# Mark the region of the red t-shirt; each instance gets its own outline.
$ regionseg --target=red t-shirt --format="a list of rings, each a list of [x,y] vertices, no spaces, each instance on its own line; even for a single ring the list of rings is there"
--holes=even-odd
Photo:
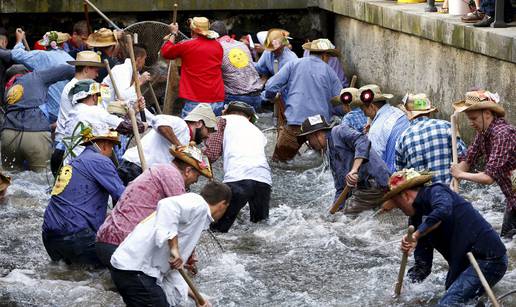
[[[169,59],[181,58],[182,62],[181,71],[181,76],[179,86],[179,97],[196,102],[219,102],[224,101],[224,86],[222,76],[222,71],[223,49],[219,42],[199,36],[200,37],[174,44],[169,41],[166,42],[161,49],[161,54],[164,58]]]

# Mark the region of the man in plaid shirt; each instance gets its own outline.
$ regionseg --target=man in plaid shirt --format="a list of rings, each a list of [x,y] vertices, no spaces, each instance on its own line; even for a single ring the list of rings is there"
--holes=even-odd
[[[357,106],[351,107],[351,103],[360,101],[359,92],[358,88],[344,88],[340,94],[340,100],[343,104],[342,107],[345,114],[342,119],[342,123],[354,129],[359,132],[364,132],[364,129],[367,124],[367,118],[363,111]]]
[[[466,99],[454,103],[455,112],[465,112],[470,124],[477,132],[473,144],[469,147],[466,155],[459,164],[451,166],[451,174],[456,178],[489,185],[495,182],[499,185],[507,200],[507,204],[501,231],[501,236],[511,238],[516,232],[516,127],[512,126],[504,119],[505,111],[499,103],[499,95],[486,91],[476,91],[466,93]],[[476,173],[469,172],[471,167],[483,157],[485,162],[485,167],[484,171]]]
[[[451,129],[451,125],[448,121],[436,119],[432,119],[428,117],[431,113],[438,111],[432,105],[430,101],[425,94],[418,94],[416,95],[407,95],[403,100],[407,116],[410,121],[410,127],[402,133],[396,145],[395,165],[397,170],[408,169],[412,168],[418,171],[428,170],[433,173],[432,181],[435,183],[448,183],[452,180],[449,169],[452,162]],[[458,139],[458,153],[461,154],[465,153],[466,148],[464,143]]]

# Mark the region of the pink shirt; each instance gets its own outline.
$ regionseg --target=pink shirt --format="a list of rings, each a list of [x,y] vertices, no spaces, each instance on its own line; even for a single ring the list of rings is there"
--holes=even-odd
[[[171,164],[158,164],[148,169],[128,185],[115,207],[97,232],[97,241],[115,245],[119,245],[136,226],[140,222],[156,210],[157,204],[160,200],[168,197],[180,195],[185,193],[185,184],[182,175],[175,165]]]

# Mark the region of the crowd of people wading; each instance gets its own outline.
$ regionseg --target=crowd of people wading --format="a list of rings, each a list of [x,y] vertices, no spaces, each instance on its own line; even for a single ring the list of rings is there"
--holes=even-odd
[[[255,124],[257,113],[274,111],[277,122],[277,137],[272,160],[279,166],[294,158],[303,144],[328,157],[336,191],[333,212],[355,214],[365,210],[387,211],[399,207],[416,231],[401,238],[401,249],[406,255],[414,251],[415,265],[408,270],[407,280],[420,283],[431,273],[434,248],[447,260],[449,268],[445,283],[446,292],[439,302],[440,307],[464,304],[483,295],[485,288],[466,254],[473,255],[488,285],[492,287],[503,278],[508,266],[508,259],[502,238],[510,239],[516,231],[516,128],[505,119],[506,113],[494,89],[477,89],[464,93],[447,113],[464,113],[476,136],[468,147],[456,133],[456,124],[432,117],[439,111],[425,93],[410,93],[398,102],[374,83],[355,88],[344,74],[337,50],[332,42],[313,32],[302,46],[304,53],[301,58],[293,52],[288,31],[276,28],[256,33],[256,45],[246,36],[239,40],[230,35],[224,22],[195,17],[189,20],[190,39],[179,40],[178,23],[170,23],[170,34],[163,41],[160,54],[166,60],[181,59],[178,97],[184,104],[179,116],[150,112],[139,88],[153,78],[144,68],[148,50],[120,31],[102,28],[90,33],[86,21],[76,22],[72,34],[49,30],[30,50],[22,30],[0,33],[1,83],[4,119],[1,131],[1,159],[4,170],[48,171],[48,163],[55,178],[42,227],[42,241],[51,261],[107,267],[120,295],[128,306],[181,306],[191,295],[199,306],[210,305],[187,281],[196,273],[196,246],[203,230],[229,232],[242,207],[249,203],[251,223],[267,220],[272,187],[271,170],[264,148],[268,140]],[[457,192],[459,181],[470,181],[485,185],[498,184],[505,196],[506,206],[501,233],[497,233],[478,211]],[[211,163],[223,159],[223,181],[210,180],[197,194],[188,190],[202,176],[213,179]],[[3,198],[12,179],[1,175]],[[5,49],[12,35],[17,40],[12,49]],[[137,144],[133,147],[129,141],[133,136]]]

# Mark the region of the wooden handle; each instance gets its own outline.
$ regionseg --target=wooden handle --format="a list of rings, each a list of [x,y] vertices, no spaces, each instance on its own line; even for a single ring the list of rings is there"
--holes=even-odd
[[[178,269],[179,272],[192,291],[199,305],[203,305],[205,304],[205,300],[204,299],[195,286],[190,278],[184,270],[185,269]]]
[[[128,34],[126,36],[129,52],[132,65],[133,75],[133,79],[136,92],[138,101],[141,97],[142,97],[140,85],[138,77],[138,73],[135,60],[133,44],[132,35]],[[141,121],[146,122],[145,110],[141,110],[140,113]]]
[[[94,5],[88,0],[82,0],[86,3],[96,11],[99,15],[116,29],[121,31],[122,29],[119,27],[112,21],[101,11]]]
[[[408,260],[408,252],[404,252],[402,256],[398,278],[395,289],[395,296],[399,296],[401,292],[404,277],[407,264]],[[407,235],[407,240],[412,243],[413,239],[412,234],[413,234],[415,230],[414,226],[410,225],[408,228]]]
[[[120,100],[124,100],[123,99],[116,84],[115,80],[113,76],[109,65],[109,62],[106,58],[104,61],[105,66],[111,81],[114,91],[115,91],[116,99]]]
[[[357,76],[355,75],[353,75],[350,83],[350,87],[354,88],[356,84],[357,80]]]
[[[23,43],[26,50],[26,51],[30,51],[31,50],[29,45],[28,44],[28,43],[25,37],[23,37],[22,40]]]
[[[351,187],[347,185],[346,185],[344,189],[341,193],[338,198],[332,206],[330,210],[331,215],[332,214],[335,214],[339,209],[340,205],[345,201],[347,196],[351,190]]]
[[[173,8],[173,14],[172,23],[176,23],[177,22],[177,18],[178,4],[176,3],[174,3]]]
[[[468,252],[467,255],[471,264],[475,270],[483,286],[485,291],[491,302],[494,307],[499,307],[500,305],[497,300],[494,294],[480,268],[474,256],[471,252]]]
[[[134,137],[136,142],[137,149],[140,161],[141,164],[142,172],[146,170],[147,166],[142,146],[140,136],[138,129],[135,113],[134,109],[130,106],[128,111],[130,116],[130,117],[132,125]]]
[[[160,106],[156,95],[153,88],[153,83],[151,82],[149,82],[148,85],[150,92],[152,98],[157,110],[158,114],[162,114],[162,111]]]
[[[458,163],[458,159],[457,138],[457,124],[456,120],[458,115],[456,112],[451,115],[450,121],[451,123],[451,128],[452,150],[452,161],[455,165],[456,164]],[[459,188],[459,183],[457,179],[453,177],[450,184],[450,188],[456,192],[458,192]]]

